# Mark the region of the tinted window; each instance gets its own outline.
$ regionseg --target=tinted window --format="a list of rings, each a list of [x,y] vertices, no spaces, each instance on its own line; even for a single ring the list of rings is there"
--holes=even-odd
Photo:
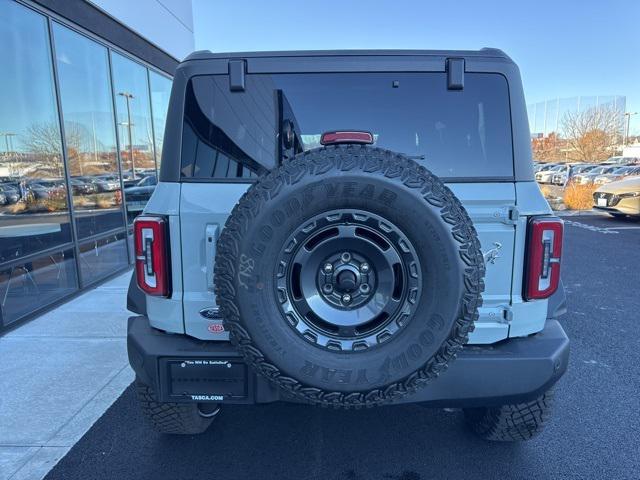
[[[273,166],[275,155],[275,114],[273,101],[269,102],[269,91],[253,90],[257,94],[266,96],[260,102],[247,104],[247,100],[256,100],[246,94],[234,95],[228,93],[228,81],[226,76],[212,76],[210,77],[199,77],[190,82],[186,95],[185,115],[183,129],[182,154],[182,176],[198,178],[243,178],[254,175],[266,166]],[[262,113],[263,117],[257,117],[255,113]],[[258,127],[259,123],[263,123],[262,128]]]
[[[187,93],[182,158],[182,177],[222,177],[239,176],[238,169],[220,167],[219,152],[225,153],[224,162],[233,162],[257,171],[270,168],[282,159],[303,150],[319,147],[320,135],[324,132],[338,130],[359,130],[372,132],[375,139],[375,145],[408,155],[441,177],[513,177],[513,163],[508,88],[505,78],[496,74],[466,74],[464,90],[458,91],[448,90],[445,73],[345,73],[339,74],[300,74],[248,75],[245,92],[230,92],[226,76],[197,77],[192,79]],[[285,129],[293,129],[293,135],[284,135]],[[290,138],[289,144],[283,145],[284,138]]]

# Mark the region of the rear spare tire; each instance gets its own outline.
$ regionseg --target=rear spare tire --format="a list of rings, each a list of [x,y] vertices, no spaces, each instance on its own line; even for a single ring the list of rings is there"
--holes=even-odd
[[[381,149],[353,145],[326,147],[301,154],[258,180],[238,202],[226,223],[218,243],[215,270],[215,293],[232,340],[249,364],[292,396],[313,403],[335,406],[359,406],[380,404],[408,394],[437,377],[465,344],[477,318],[483,287],[484,264],[477,235],[468,214],[450,190],[434,175],[407,157]]]

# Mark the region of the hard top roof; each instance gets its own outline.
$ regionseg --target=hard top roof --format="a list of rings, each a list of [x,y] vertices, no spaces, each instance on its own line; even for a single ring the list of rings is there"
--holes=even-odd
[[[202,50],[194,52],[187,56],[183,61],[214,59],[249,58],[291,57],[364,56],[435,56],[458,57],[493,58],[499,58],[511,61],[510,57],[500,49],[486,47],[479,50],[319,50],[283,51],[239,52],[214,53],[209,50]]]

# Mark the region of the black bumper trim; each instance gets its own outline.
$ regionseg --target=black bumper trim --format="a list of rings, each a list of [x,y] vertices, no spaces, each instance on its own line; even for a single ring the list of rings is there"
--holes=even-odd
[[[434,382],[410,396],[404,397],[398,403],[425,403],[433,406],[448,407],[469,407],[497,405],[522,402],[534,399],[550,388],[566,372],[569,356],[569,341],[558,321],[549,319],[542,331],[529,337],[509,339],[493,345],[465,347],[448,369]],[[186,395],[180,400],[169,394],[167,371],[163,366],[167,359],[200,359],[225,360],[234,364],[242,361],[241,356],[229,342],[204,341],[183,335],[164,333],[151,327],[146,316],[129,317],[127,344],[130,364],[140,379],[160,393],[160,399],[164,401],[191,401]],[[247,369],[247,397],[225,399],[225,403],[267,403],[280,400],[293,401],[266,380]]]

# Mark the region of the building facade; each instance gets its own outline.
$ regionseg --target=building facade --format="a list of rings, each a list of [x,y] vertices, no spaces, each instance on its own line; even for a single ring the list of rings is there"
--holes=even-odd
[[[6,329],[130,267],[133,257],[131,237],[133,219],[139,214],[154,189],[161,160],[163,134],[173,72],[179,60],[193,49],[191,1],[175,0],[143,0],[136,2],[117,0],[97,0],[91,3],[80,0],[0,0],[0,63],[4,69],[0,79],[0,329]]]

